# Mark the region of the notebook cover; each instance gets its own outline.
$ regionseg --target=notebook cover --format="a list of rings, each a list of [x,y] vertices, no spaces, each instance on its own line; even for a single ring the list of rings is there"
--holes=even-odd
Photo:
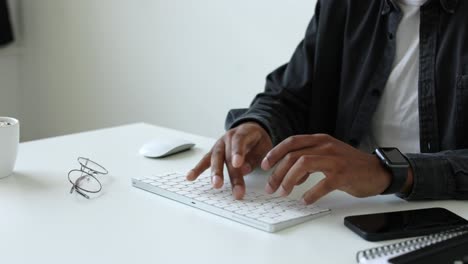
[[[458,263],[454,261],[460,261],[460,263],[468,263],[468,233],[460,236],[441,242],[432,245],[397,257],[390,259],[388,263],[399,264],[405,264],[409,263],[414,264],[430,264],[453,263]]]

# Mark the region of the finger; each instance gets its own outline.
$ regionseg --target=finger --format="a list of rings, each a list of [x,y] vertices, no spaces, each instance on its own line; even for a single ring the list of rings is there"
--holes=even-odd
[[[254,169],[260,162],[262,158],[261,156],[257,155],[248,155],[245,159],[245,160],[242,166],[239,168],[237,169],[239,170],[241,175],[244,177],[252,172]],[[254,156],[259,156],[257,157],[252,157]],[[252,164],[256,164],[257,165],[252,165]],[[238,168],[234,168],[232,169],[236,169]]]
[[[278,165],[273,171],[270,177],[269,177],[267,185],[265,187],[265,192],[269,194],[271,194],[277,191],[277,190],[280,186],[284,178],[287,173],[296,162],[298,158],[299,158],[305,153],[302,151],[298,151],[296,152],[288,153],[278,164]]]
[[[324,173],[330,175],[335,165],[335,164],[332,158],[326,156],[308,155],[304,155],[299,158],[287,173],[283,180],[281,184],[281,195],[286,196],[290,194],[294,187],[300,179],[302,179],[305,175],[319,171]]]
[[[324,143],[329,142],[334,140],[331,136],[324,134],[315,134],[313,135],[302,135],[294,136],[290,137],[283,141],[271,150],[266,156],[261,165],[262,169],[268,170],[275,166],[277,162],[278,162],[288,153],[306,148],[312,148]]]
[[[251,163],[245,162],[244,163],[240,169],[242,175],[244,176],[252,172],[252,170],[253,170],[251,165],[249,164]]]
[[[311,175],[308,173],[302,177],[296,184],[296,186],[299,185],[303,184],[309,177]]]
[[[240,169],[242,173],[243,177],[244,176],[252,172],[260,163],[263,157],[264,156],[254,151],[250,151],[246,156],[244,160],[244,162],[241,168]]]
[[[226,163],[232,188],[232,192],[235,199],[238,200],[242,199],[245,194],[245,184],[243,175],[241,171],[241,169],[233,167],[231,160],[231,150],[229,144],[228,146],[227,144],[225,154],[226,152]]]
[[[221,188],[223,184],[224,180],[224,174],[223,176],[225,157],[225,144],[223,140],[219,140],[215,145],[213,148],[211,158],[211,178],[213,187],[217,189]]]
[[[245,185],[244,178],[240,170],[241,169],[234,168],[231,164],[227,164],[229,176],[231,183],[232,188],[232,192],[234,199],[239,200],[243,198],[245,194]]]
[[[303,204],[310,204],[314,203],[326,195],[334,190],[335,190],[329,182],[327,178],[325,178],[320,181],[303,195],[302,200]]]
[[[261,136],[261,133],[248,133],[244,130],[240,130],[235,133],[231,139],[231,144],[232,152],[231,150],[232,160],[232,164],[234,168],[239,168],[243,165],[246,156],[257,143]]]
[[[193,181],[198,178],[198,176],[210,167],[211,153],[211,151],[204,155],[204,156],[198,163],[194,168],[187,173],[186,179],[190,181]]]

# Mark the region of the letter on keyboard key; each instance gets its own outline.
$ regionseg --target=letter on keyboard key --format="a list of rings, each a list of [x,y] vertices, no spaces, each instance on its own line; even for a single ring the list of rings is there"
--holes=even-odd
[[[252,213],[254,213],[262,215],[268,213],[268,211],[266,211],[266,210],[262,208],[257,208],[259,209],[252,210]]]
[[[211,189],[213,188],[210,186],[205,186],[207,185],[200,187],[199,190],[205,192],[210,190]]]
[[[193,182],[185,181],[179,183],[182,185],[185,186],[192,186],[193,184]]]
[[[174,178],[178,177],[178,174],[176,173],[169,173],[171,174],[167,174],[162,177],[166,178]]]
[[[268,212],[275,213],[280,213],[286,211],[282,208],[277,206],[278,207],[275,207]]]

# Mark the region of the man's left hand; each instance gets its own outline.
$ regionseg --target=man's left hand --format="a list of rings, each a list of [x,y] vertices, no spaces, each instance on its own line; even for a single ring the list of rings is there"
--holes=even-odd
[[[326,177],[320,181],[303,195],[303,203],[311,204],[327,194],[335,190],[340,190],[357,197],[366,197],[380,194],[388,187],[391,181],[391,175],[381,164],[378,158],[374,155],[363,152],[326,134],[292,136],[282,142],[268,152],[261,165],[262,169],[268,170],[277,165],[269,179],[265,189],[267,193],[274,193],[279,189],[281,196],[288,196],[295,186],[304,183],[312,172],[323,172]]]

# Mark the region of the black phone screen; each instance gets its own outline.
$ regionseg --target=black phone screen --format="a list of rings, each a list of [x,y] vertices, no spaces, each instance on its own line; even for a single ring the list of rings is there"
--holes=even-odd
[[[468,224],[467,220],[444,208],[428,208],[422,209],[382,213],[359,215],[345,217],[344,222],[345,225],[365,239],[371,241],[376,241],[424,235],[452,228],[458,226]]]

